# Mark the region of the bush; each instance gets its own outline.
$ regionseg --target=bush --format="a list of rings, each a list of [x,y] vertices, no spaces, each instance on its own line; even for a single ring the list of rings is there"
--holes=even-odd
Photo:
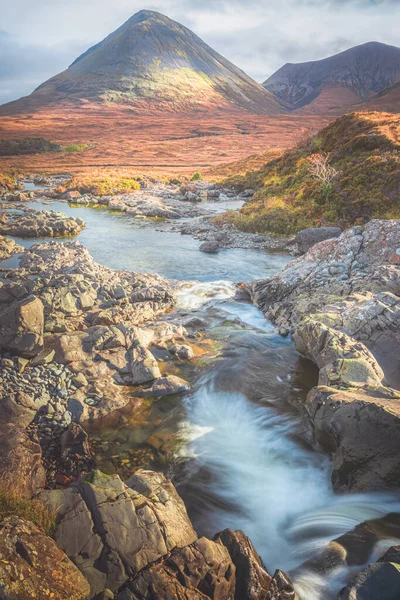
[[[94,178],[77,176],[67,183],[70,190],[76,190],[83,194],[92,194],[98,196],[104,196],[125,193],[129,193],[140,189],[140,183],[135,178],[115,177]]]
[[[29,155],[39,153],[49,153],[60,152],[62,149],[60,145],[51,142],[43,138],[21,138],[19,139],[0,139],[0,156]]]
[[[194,173],[191,179],[191,181],[196,181],[203,180],[203,179],[202,175],[198,172],[197,172],[195,173]]]
[[[76,144],[72,144],[67,146],[62,147],[62,151],[65,152],[69,153],[76,152],[81,152],[85,151],[88,147],[88,145],[86,144],[82,144],[80,145]]]
[[[0,520],[10,516],[17,516],[33,523],[46,534],[51,536],[54,532],[56,523],[56,517],[55,513],[42,503],[36,500],[30,500],[22,497],[16,492],[8,490],[6,491],[0,491]]]

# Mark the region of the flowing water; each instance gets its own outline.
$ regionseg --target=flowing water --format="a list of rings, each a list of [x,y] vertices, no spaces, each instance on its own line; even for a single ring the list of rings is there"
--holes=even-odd
[[[152,404],[141,423],[136,419],[124,418],[103,431],[103,463],[112,470],[116,451],[122,454],[136,448],[152,448],[152,466],[164,469],[174,480],[199,533],[212,536],[223,528],[243,529],[252,540],[269,570],[280,568],[292,575],[301,600],[327,600],[334,597],[350,575],[350,570],[337,571],[323,578],[298,566],[324,548],[329,541],[352,529],[362,521],[400,511],[400,496],[392,494],[337,495],[330,487],[330,458],[310,448],[301,418],[294,406],[305,399],[306,394],[316,382],[316,368],[297,354],[290,340],[276,335],[272,326],[253,305],[233,301],[234,281],[248,281],[275,273],[287,263],[290,257],[249,250],[224,250],[216,255],[204,254],[198,251],[199,242],[181,234],[159,232],[155,223],[100,209],[74,207],[54,202],[51,207],[32,202],[31,207],[57,209],[72,215],[81,216],[88,226],[78,237],[97,261],[111,268],[153,272],[182,281],[178,286],[178,311],[183,317],[199,317],[206,323],[213,345],[202,365],[182,367],[180,374],[190,376],[194,391],[183,398],[168,398]],[[378,557],[393,541],[384,539],[374,551]],[[26,247],[38,241],[16,240]],[[6,262],[9,267],[17,263],[14,258]],[[156,453],[153,448],[166,450]]]

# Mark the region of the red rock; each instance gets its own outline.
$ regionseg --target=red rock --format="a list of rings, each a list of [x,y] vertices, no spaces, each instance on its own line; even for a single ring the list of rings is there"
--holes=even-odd
[[[65,486],[69,485],[71,483],[71,479],[68,477],[60,473],[56,473],[55,478],[54,477],[56,484],[60,485]]]

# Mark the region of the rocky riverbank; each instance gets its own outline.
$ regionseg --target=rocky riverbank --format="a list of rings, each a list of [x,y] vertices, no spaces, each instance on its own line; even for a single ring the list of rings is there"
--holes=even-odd
[[[50,210],[46,211],[37,211],[31,210],[27,212],[13,211],[8,211],[0,216],[0,234],[24,238],[47,237],[71,237],[77,235],[85,226],[85,222],[78,217],[69,217],[62,213]]]
[[[251,298],[285,335],[291,331],[298,351],[317,364],[320,370],[319,385],[309,393],[304,409],[312,427],[312,434],[315,442],[333,455],[332,483],[335,489],[345,491],[398,488],[400,479],[400,442],[397,432],[400,422],[399,362],[400,286],[400,223],[395,220],[380,221],[375,220],[362,227],[355,227],[345,232],[338,238],[325,241],[314,246],[305,255],[286,266],[281,273],[266,280],[257,281],[237,292],[242,295],[248,293]]]
[[[22,254],[19,269],[3,269],[0,285],[0,344],[3,356],[0,367],[1,402],[0,461],[1,478],[8,486],[0,495],[17,489],[20,497],[39,502],[54,514],[54,542],[24,518],[11,516],[1,520],[0,565],[1,590],[4,598],[26,598],[40,590],[41,597],[59,600],[96,598],[125,600],[154,599],[174,600],[178,597],[254,600],[262,597],[280,600],[293,600],[297,597],[289,580],[280,570],[271,578],[251,544],[242,532],[225,531],[213,539],[199,538],[191,525],[183,503],[170,482],[158,473],[139,471],[124,483],[117,475],[107,476],[93,470],[93,453],[83,425],[127,404],[146,402],[143,396],[155,399],[164,394],[176,394],[190,388],[189,384],[176,376],[163,374],[151,348],[161,344],[181,360],[191,361],[193,355],[183,327],[161,319],[174,305],[174,293],[168,281],[158,276],[111,270],[96,264],[85,248],[76,242],[64,244],[52,242],[34,245]],[[58,572],[53,582],[48,579],[51,572]]]

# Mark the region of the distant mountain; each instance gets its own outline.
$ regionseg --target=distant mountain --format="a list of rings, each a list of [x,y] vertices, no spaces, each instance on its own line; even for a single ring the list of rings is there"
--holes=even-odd
[[[317,112],[328,109],[341,109],[372,97],[386,88],[400,81],[400,48],[376,42],[370,42],[350,49],[325,59],[297,64],[289,63],[285,65],[264,82],[264,87],[276,96],[279,101],[284,102],[289,109],[294,110],[304,107],[313,112]]]
[[[369,99],[357,108],[357,110],[374,110],[378,111],[400,113],[400,82],[398,82]]]
[[[190,30],[180,24],[157,12],[143,10],[136,14],[117,30],[76,59],[68,69],[42,84],[30,96],[3,106],[0,113],[4,114],[33,109],[56,103],[78,103],[82,100],[100,102],[132,104],[141,109],[178,112],[195,110],[242,109],[258,114],[273,114],[283,112],[279,102],[264,88],[211,48]]]

